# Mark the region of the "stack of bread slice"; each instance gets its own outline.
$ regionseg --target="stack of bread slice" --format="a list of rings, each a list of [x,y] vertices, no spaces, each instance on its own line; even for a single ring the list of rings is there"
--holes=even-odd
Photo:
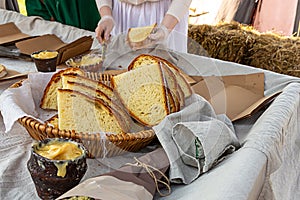
[[[185,98],[189,97],[192,93],[192,90],[190,86],[184,78],[177,67],[174,67],[170,62],[155,56],[143,54],[133,60],[128,67],[128,72],[117,75],[112,78],[112,84],[115,92],[132,117],[137,121],[142,124],[149,127],[156,125],[169,114],[180,110],[185,105]]]
[[[113,109],[102,100],[94,96],[87,95],[83,93],[76,90],[66,89],[58,89],[58,125],[59,129],[66,130],[74,130],[77,132],[82,132],[91,133],[96,132],[117,133],[128,132],[128,128],[127,124],[122,121],[124,117],[117,111]]]
[[[98,81],[86,77],[83,71],[78,68],[68,68],[54,74],[44,91],[40,106],[45,109],[57,110],[57,117],[53,117],[47,122],[62,130],[73,130],[78,133],[83,132],[91,133],[98,132],[115,133],[115,134],[141,131],[159,124],[167,115],[178,111],[184,107],[186,98],[192,94],[192,89],[182,74],[181,70],[168,61],[156,56],[142,54],[134,59],[130,64],[127,71],[113,76],[110,81],[110,86]]]
[[[131,118],[122,106],[116,99],[112,88],[100,82],[85,77],[83,71],[77,68],[68,68],[53,75],[52,78],[46,87],[41,103],[41,108],[46,109],[57,110],[58,112],[57,119],[53,118],[52,117],[51,122],[55,122],[58,124],[51,124],[62,130],[73,130],[76,132],[96,132],[119,133],[128,132],[130,128]],[[76,74],[72,69],[76,70]],[[52,102],[46,104],[45,102]]]
[[[55,110],[57,110],[57,89],[62,87],[61,77],[65,74],[84,75],[84,73],[81,69],[77,68],[67,68],[64,70],[62,70],[56,73],[52,76],[45,89],[40,103],[40,107],[44,109]]]

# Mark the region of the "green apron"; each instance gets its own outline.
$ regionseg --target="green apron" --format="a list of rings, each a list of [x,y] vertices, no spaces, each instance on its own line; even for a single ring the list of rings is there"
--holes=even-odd
[[[27,15],[30,16],[40,16],[47,20],[52,20],[87,30],[94,31],[100,18],[99,12],[96,5],[95,0],[25,0],[26,5]]]

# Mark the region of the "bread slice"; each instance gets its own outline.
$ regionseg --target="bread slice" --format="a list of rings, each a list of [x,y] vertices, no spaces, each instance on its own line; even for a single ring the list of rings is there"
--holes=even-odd
[[[176,78],[172,71],[163,63],[161,65],[163,69],[164,79],[165,79],[167,83],[166,83],[168,88],[170,89],[172,97],[173,97],[175,106],[176,107],[175,112],[179,111],[180,109],[184,105],[185,101],[182,90],[181,89],[177,82]]]
[[[117,95],[125,106],[129,112],[132,117],[142,124],[146,126],[151,127],[160,123],[162,119],[169,114],[168,104],[167,100],[166,89],[163,78],[162,71],[160,65],[149,65],[132,70],[113,77],[111,81],[115,91]]]
[[[1,64],[0,65],[0,78],[1,78],[7,75],[7,71],[5,66]]]
[[[45,121],[45,123],[49,126],[51,126],[55,128],[58,128],[58,114],[53,115],[52,117]]]
[[[193,92],[191,87],[190,85],[185,78],[185,76],[189,76],[183,72],[180,68],[176,66],[172,63],[167,60],[157,56],[153,56],[156,58],[162,61],[166,65],[168,66],[170,70],[174,73],[176,79],[184,95],[184,98],[186,98],[192,95]]]
[[[179,111],[184,105],[185,103],[185,97],[180,84],[179,83],[175,74],[174,72],[173,74],[173,69],[171,70],[166,60],[159,58],[159,57],[146,54],[140,54],[142,55],[136,57],[130,64],[128,68],[128,70],[136,69],[136,68],[147,65],[157,64],[161,63],[161,64],[163,68],[164,76],[167,83],[167,87],[170,88],[174,101],[176,105],[174,106],[176,107],[175,112]]]
[[[166,88],[167,102],[168,109],[168,113],[170,113],[177,112],[178,110],[178,106],[179,102],[175,102],[174,98],[173,97],[169,88]]]
[[[187,98],[192,95],[193,92],[191,87],[189,83],[186,80],[180,71],[179,71],[172,67],[169,67],[169,68],[173,73],[174,74],[178,84],[180,86],[181,90],[181,91],[183,94],[184,98]],[[167,63],[164,63],[168,66],[171,66]]]
[[[86,85],[87,86],[94,88],[101,91],[102,92],[108,97],[113,100],[117,99],[116,98],[115,96],[112,88],[100,82],[80,75],[70,74],[64,74],[62,77],[62,84],[63,88],[67,88],[68,82],[74,82]]]
[[[60,71],[56,73],[52,76],[45,89],[40,103],[40,106],[42,109],[57,110],[57,89],[62,88],[61,77],[65,74],[75,74],[84,75],[84,71],[78,68],[67,68],[65,69]]]
[[[181,69],[177,67],[173,64],[165,59],[164,59],[160,57],[148,54],[142,54],[138,56],[133,60],[132,60],[128,67],[128,70],[131,70],[141,66],[157,63],[160,61],[164,63],[165,65],[169,67],[169,69],[173,72],[180,89],[178,90],[182,90],[180,93],[184,92],[183,93],[185,98],[189,97],[193,92],[191,87],[184,77],[184,73]]]
[[[58,101],[58,109],[59,129],[64,130],[73,130],[76,132],[94,133],[97,132],[116,133],[115,134],[126,132],[128,131],[125,126],[121,116],[111,108],[102,101],[89,96],[84,94],[77,91],[66,89],[58,89],[57,93]]]
[[[133,59],[130,63],[128,67],[128,71],[133,70],[131,69],[135,69],[141,66],[154,64],[158,64],[159,59],[155,59],[157,58],[151,55],[146,54],[142,54],[138,56]]]
[[[124,126],[126,126],[126,130],[129,130],[130,128],[130,124],[132,124],[133,123],[129,115],[126,111],[123,105],[118,102],[120,101],[113,101],[103,92],[93,87],[88,86],[82,83],[67,81],[69,82],[65,83],[64,82],[63,89],[70,89],[84,94],[100,100],[108,106],[112,108],[114,112],[118,112],[117,115],[120,115],[124,121]]]
[[[131,28],[128,29],[127,38],[128,45],[132,48],[134,48],[147,47],[147,46],[149,43],[148,37],[157,25],[155,22],[153,25],[147,26]]]
[[[129,28],[128,33],[128,40],[131,42],[136,43],[141,42],[147,39],[147,38],[151,33],[153,30],[157,25],[157,23],[155,23],[149,26],[137,27],[133,28]]]

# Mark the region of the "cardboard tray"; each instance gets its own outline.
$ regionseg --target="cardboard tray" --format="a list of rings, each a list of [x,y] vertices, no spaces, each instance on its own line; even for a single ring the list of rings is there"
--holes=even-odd
[[[12,22],[11,22],[9,23],[8,23],[0,25],[0,45],[7,45],[19,41],[33,37],[29,35],[21,32],[19,28]]]
[[[251,74],[242,75],[220,76],[209,76],[205,77],[197,76],[192,76],[193,83],[191,82],[194,92],[204,97],[212,106],[217,114],[226,114],[231,121],[235,121],[246,118],[251,116],[271,101],[278,95],[282,92],[280,91],[275,93],[268,96],[264,96],[264,73],[255,73]]]
[[[68,59],[84,53],[89,51],[92,45],[93,41],[92,36],[85,36],[81,37],[70,43],[65,43],[59,38],[53,34],[49,34],[38,36],[31,36],[27,34],[21,32],[19,28],[12,22],[0,25],[0,45],[6,46],[14,44],[20,51],[21,55],[26,55],[30,58],[31,54],[37,51],[46,50],[55,50],[59,52],[59,55],[57,61],[57,65],[64,63]]]
[[[37,37],[28,39],[20,41],[15,44],[22,54],[30,55],[35,52],[43,50],[55,50],[59,53],[57,61],[57,65],[63,63],[70,58],[84,53],[90,50],[91,46],[92,46],[93,40],[91,36],[84,36],[68,44],[60,40],[56,35],[52,34],[46,34],[48,35],[44,35]]]

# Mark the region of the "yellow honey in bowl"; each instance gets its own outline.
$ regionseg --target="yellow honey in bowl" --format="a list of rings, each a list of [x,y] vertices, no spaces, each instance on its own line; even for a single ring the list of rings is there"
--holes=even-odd
[[[67,142],[55,140],[53,140],[46,144],[35,150],[36,153],[46,158],[53,160],[73,160],[82,155],[84,153],[83,152],[76,144],[71,142]]]
[[[32,57],[38,59],[50,59],[56,57],[58,54],[58,52],[54,51],[41,51],[41,52],[34,54],[32,54]]]
[[[35,149],[35,153],[40,155],[50,160],[60,161],[58,162],[54,162],[54,164],[57,168],[57,176],[64,177],[66,176],[67,171],[66,167],[68,166],[68,161],[72,161],[78,158],[84,154],[84,152],[81,148],[80,149],[76,143],[65,141],[53,140],[45,144],[44,144]]]

